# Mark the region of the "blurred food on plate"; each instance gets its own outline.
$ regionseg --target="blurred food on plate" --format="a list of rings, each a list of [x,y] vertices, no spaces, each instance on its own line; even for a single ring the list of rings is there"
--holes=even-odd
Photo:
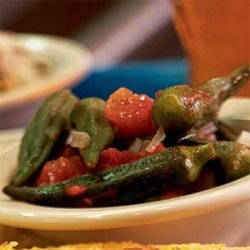
[[[46,75],[50,73],[52,66],[52,61],[44,55],[38,53],[34,53],[26,48],[19,40],[17,36],[13,33],[4,32],[0,32],[0,92],[8,90],[21,85],[31,83],[32,81],[36,81],[42,78]]]
[[[129,241],[127,242],[110,242],[100,243],[102,242],[94,243],[90,243],[70,245],[64,245],[56,247],[49,247],[45,248],[33,247],[28,249],[33,250],[243,250],[247,250],[247,247],[228,247],[223,244],[201,244],[197,243],[187,244],[172,244],[168,245],[156,244],[148,244],[148,245],[136,243],[136,242]],[[7,243],[7,242],[0,245],[0,250],[12,250],[16,249],[17,243],[13,242]]]
[[[25,126],[41,101],[52,92],[76,85],[79,79],[83,80],[87,75],[91,68],[93,63],[92,55],[85,46],[73,40],[55,36],[20,33],[7,33],[4,32],[0,34],[0,117],[0,129],[4,129]]]

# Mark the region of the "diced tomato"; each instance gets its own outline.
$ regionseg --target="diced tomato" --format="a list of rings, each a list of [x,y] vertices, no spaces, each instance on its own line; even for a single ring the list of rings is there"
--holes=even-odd
[[[97,165],[97,171],[101,171],[101,170],[109,168],[113,168],[122,164],[129,163],[133,162],[147,156],[155,153],[159,153],[165,150],[164,145],[160,145],[155,149],[156,150],[152,153],[146,151],[142,151],[137,153],[126,150],[124,151],[120,151],[114,148],[110,148],[102,151],[100,157],[99,161]]]
[[[154,153],[161,153],[161,152],[165,151],[166,148],[161,144],[159,144],[154,151]]]
[[[101,153],[99,161],[97,167],[97,171],[99,171],[108,168],[112,168],[119,165],[135,161],[139,159],[140,157],[141,156],[137,153],[136,153],[129,151],[120,151],[115,148],[108,148],[110,149],[103,150]]]
[[[67,152],[66,156],[61,156],[54,160],[48,161],[43,167],[41,172],[36,181],[36,185],[39,186],[45,185],[52,184],[66,180],[70,178],[90,172],[90,170],[84,163],[80,155],[74,154],[72,154],[73,151],[70,152],[70,148],[67,148]]]
[[[63,156],[67,157],[69,156],[78,155],[79,153],[78,149],[76,148],[74,148],[70,146],[65,144],[62,148],[59,153],[59,156]]]
[[[153,152],[143,151],[139,152],[139,154],[141,158],[149,155],[157,153],[161,153],[161,152],[165,151],[165,147],[161,144],[159,144],[155,149]]]
[[[65,187],[65,191],[67,195],[72,197],[77,196],[81,194],[87,193],[86,192],[88,188],[86,185],[70,185],[72,186],[67,186]]]
[[[117,135],[124,138],[129,138],[138,136],[149,135],[153,135],[156,130],[152,118],[152,111],[153,99],[143,94],[133,94],[133,92],[125,88],[121,88],[111,94],[107,101],[105,112],[105,115],[110,122],[116,127],[117,131]]]

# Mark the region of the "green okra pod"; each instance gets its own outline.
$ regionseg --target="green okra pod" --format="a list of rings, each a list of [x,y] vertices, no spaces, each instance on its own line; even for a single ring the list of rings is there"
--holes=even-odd
[[[238,133],[232,128],[228,125],[227,124],[220,121],[217,124],[218,131],[216,133],[217,137],[218,135],[219,140],[236,141],[239,135],[239,133]]]
[[[183,132],[190,129],[195,125],[201,122],[203,118],[203,114],[205,111],[207,105],[210,101],[210,94],[194,89],[193,89],[186,85],[177,85],[157,92],[155,101],[153,105],[152,110],[153,119],[156,125],[164,127],[166,132],[171,131],[179,131]]]
[[[227,76],[220,77],[216,78],[213,78],[200,84],[198,88],[198,90],[200,90],[211,94],[211,100],[208,104],[203,115],[205,120],[213,120],[217,118],[217,114],[220,107],[223,102],[228,98],[234,95],[238,92],[240,88],[247,84],[250,79],[250,65],[245,65],[235,70],[230,74]]]
[[[18,165],[18,170],[16,174],[11,181],[11,185],[16,186],[22,185],[42,166],[49,156],[62,131],[69,127],[70,114],[77,100],[69,91],[63,90],[58,92],[57,92],[50,96],[39,109],[30,123],[22,139],[19,156]]]
[[[105,107],[106,103],[102,99],[96,98],[87,98],[80,101],[75,107],[72,113],[71,117],[71,121],[74,128],[78,131],[83,131],[88,133],[91,139],[90,146],[84,150],[80,149],[80,152],[85,162],[88,167],[95,167],[99,159],[100,153],[102,150],[111,144],[114,138],[114,132],[112,126],[106,118],[104,114]]]
[[[241,67],[235,70],[230,74],[227,76],[220,77],[216,78],[213,78],[200,84],[198,88],[200,90],[211,93],[211,96],[215,105],[218,106],[228,98],[236,94],[240,88],[244,86],[250,79],[250,64]]]
[[[218,142],[214,142],[216,153],[216,157],[220,164],[219,174],[223,180],[224,181],[228,182],[229,181],[235,180],[244,176],[250,174],[250,149],[243,145],[235,142],[225,141],[216,141]]]
[[[163,126],[166,132],[173,131],[179,131],[184,132],[194,128],[198,128],[201,126],[217,119],[217,114],[221,104],[229,97],[233,95],[244,85],[250,80],[250,65],[246,65],[236,70],[227,76],[212,79],[203,83],[197,88],[195,89],[185,85],[174,86],[157,92],[155,101],[152,109],[153,119],[157,126]]]
[[[59,201],[66,199],[72,198],[72,194],[69,190],[76,188],[84,191],[76,194],[73,198],[75,198],[81,195],[95,195],[111,188],[118,188],[124,186],[129,187],[129,184],[134,183],[143,179],[148,179],[160,176],[165,176],[164,181],[173,181],[178,184],[185,185],[194,182],[198,177],[203,167],[207,162],[215,157],[215,151],[212,142],[204,145],[190,147],[186,146],[176,147],[166,149],[164,152],[146,157],[132,163],[124,164],[117,167],[118,168],[104,170],[95,174],[91,173],[76,177],[56,184],[39,187],[26,187],[6,186],[3,191],[8,195],[18,200],[22,200],[30,202],[41,203],[45,203],[49,200],[50,204],[55,204]]]

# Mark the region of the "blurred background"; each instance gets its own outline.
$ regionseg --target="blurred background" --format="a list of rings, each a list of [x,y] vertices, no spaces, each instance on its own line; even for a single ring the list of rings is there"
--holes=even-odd
[[[171,5],[169,0],[47,0],[0,0],[0,24],[1,30],[14,32],[46,35],[53,35],[78,41],[89,49],[94,59],[94,63],[87,77],[84,73],[81,80],[71,85],[73,93],[82,98],[86,96],[97,96],[105,98],[113,91],[121,86],[126,86],[134,91],[147,93],[154,97],[154,92],[160,88],[170,85],[179,84],[187,81],[187,75],[188,69],[183,50],[175,30],[171,17]],[[30,102],[25,102],[25,108],[18,105],[12,106],[12,109],[0,109],[0,129],[26,126],[28,121],[40,104],[32,105],[33,109],[26,107],[31,107]]]
[[[86,45],[93,53],[95,57],[97,65],[112,64],[122,61],[149,60],[154,59],[163,59],[171,57],[183,57],[183,51],[177,36],[170,17],[170,8],[168,0],[66,0],[1,0],[1,29],[19,32],[47,34],[57,35],[75,39]]]

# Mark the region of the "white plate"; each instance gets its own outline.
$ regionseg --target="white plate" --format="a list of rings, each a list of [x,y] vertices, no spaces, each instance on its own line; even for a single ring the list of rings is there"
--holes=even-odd
[[[76,83],[77,80],[86,75],[92,65],[93,61],[91,54],[83,45],[75,41],[69,39],[53,36],[49,36],[25,34],[21,34],[13,33],[19,45],[24,46],[27,50],[37,54],[41,54],[43,57],[47,57],[52,63],[52,69],[50,73],[46,75],[41,79],[27,84],[23,84],[8,91],[0,92],[0,111],[16,106],[32,102],[42,98],[59,89],[64,88]]]
[[[239,204],[245,204],[245,207],[249,205],[250,195],[249,191],[250,187],[250,175],[233,182],[208,190],[185,196],[167,200],[135,205],[103,208],[80,208],[72,209],[45,207],[12,200],[0,191],[0,223],[11,226],[40,230],[52,230],[57,231],[64,230],[94,230],[118,228],[127,228],[127,227],[158,223],[176,220],[198,218],[202,215],[212,214],[218,211],[230,211],[229,208]],[[18,146],[15,145],[0,156],[1,167],[0,184],[0,188],[8,184],[9,179],[12,175],[15,168],[18,151]],[[13,142],[13,135],[20,138],[22,131],[6,132],[0,132],[0,146],[2,141],[2,145],[6,143],[8,136],[11,142]],[[250,104],[250,99],[246,99],[244,107]],[[222,109],[221,116],[227,112],[226,108]],[[226,217],[224,221],[229,221]],[[19,139],[14,142],[18,143]],[[237,216],[241,215],[237,212]],[[222,218],[220,214],[219,218]]]

